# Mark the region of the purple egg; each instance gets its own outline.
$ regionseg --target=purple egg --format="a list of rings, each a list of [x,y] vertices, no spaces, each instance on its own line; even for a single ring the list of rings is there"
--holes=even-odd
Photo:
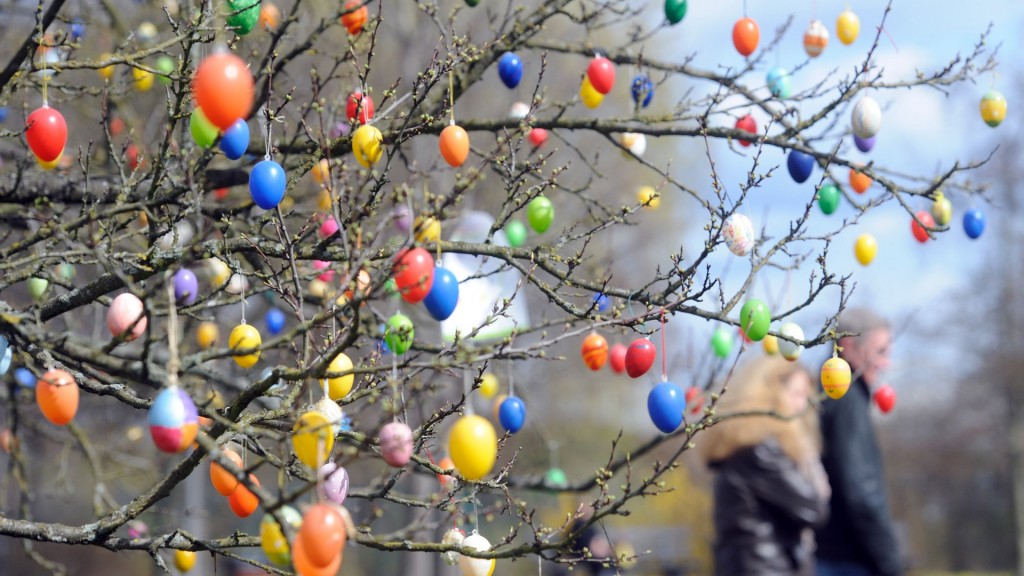
[[[410,231],[412,224],[412,217],[410,209],[405,204],[399,205],[392,211],[392,221],[396,229],[401,233],[406,234]]]
[[[862,152],[866,153],[872,150],[875,144],[875,137],[873,136],[869,138],[862,138],[854,134],[854,141],[857,148]]]
[[[318,475],[320,483],[319,489],[322,496],[332,502],[341,506],[346,498],[349,486],[349,478],[345,467],[339,467],[333,462],[329,462],[320,468]]]
[[[184,268],[174,274],[173,279],[175,297],[177,305],[183,305],[187,306],[195,303],[198,295],[198,282],[194,272]]]
[[[350,133],[351,129],[350,125],[346,122],[337,122],[332,129],[331,134],[331,138],[338,138],[346,136]]]

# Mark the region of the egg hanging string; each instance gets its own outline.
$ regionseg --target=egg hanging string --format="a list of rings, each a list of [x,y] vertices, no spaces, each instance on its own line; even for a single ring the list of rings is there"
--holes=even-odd
[[[667,382],[667,352],[666,347],[665,324],[665,312],[662,308],[660,315],[661,349],[662,371],[662,382]]]
[[[454,83],[453,76],[454,74],[452,68],[449,71],[449,94],[450,116],[450,125],[453,126],[456,124],[454,110]]]
[[[464,379],[463,377],[464,391],[463,393],[464,397],[465,411],[466,415],[472,415],[475,413],[470,397],[472,390],[472,380],[469,369],[468,367],[463,370]]]
[[[178,323],[173,282],[167,282],[166,292],[168,296],[169,304],[168,312],[169,358],[166,366],[168,387],[173,387],[178,385],[178,371],[180,368],[180,363],[178,345]]]

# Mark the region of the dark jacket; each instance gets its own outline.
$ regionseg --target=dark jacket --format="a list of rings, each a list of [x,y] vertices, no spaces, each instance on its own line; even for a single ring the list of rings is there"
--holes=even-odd
[[[867,386],[859,379],[851,385],[847,395],[842,399],[825,401],[821,421],[823,440],[823,462],[832,490],[829,521],[818,531],[818,559],[856,563],[866,567],[874,576],[897,576],[902,574],[902,566],[887,501],[882,459],[874,429],[870,419],[870,395]]]
[[[810,574],[813,570],[813,551],[802,537],[804,529],[822,522],[827,512],[827,504],[810,479],[800,472],[795,462],[786,455],[775,439],[769,439],[754,446],[741,449],[724,459],[710,464],[717,473],[714,485],[714,516],[716,535],[714,550],[716,576],[781,576]]]

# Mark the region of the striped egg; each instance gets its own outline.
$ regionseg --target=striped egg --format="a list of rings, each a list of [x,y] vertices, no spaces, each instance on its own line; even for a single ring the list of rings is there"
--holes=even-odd
[[[829,39],[829,31],[820,20],[813,20],[805,31],[803,39],[803,43],[806,53],[812,58],[819,56],[824,50],[828,43]]]
[[[162,451],[172,453],[179,453],[192,445],[198,432],[199,422],[197,410],[194,403],[188,394],[177,386],[173,386],[163,390],[156,396],[150,409],[148,419],[151,435],[157,447]]]
[[[582,344],[581,351],[581,355],[584,362],[590,369],[596,371],[601,369],[607,361],[609,350],[607,340],[602,336],[593,332],[585,338]]]

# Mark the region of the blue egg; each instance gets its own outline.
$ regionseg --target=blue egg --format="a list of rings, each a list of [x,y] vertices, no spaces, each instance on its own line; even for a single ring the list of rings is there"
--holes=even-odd
[[[378,341],[379,345],[379,349],[380,349],[382,354],[391,354],[391,351],[384,338],[380,338]]]
[[[662,382],[653,388],[649,394],[647,403],[649,415],[652,421],[659,430],[664,433],[670,433],[677,429],[683,422],[686,405],[685,395],[682,389],[672,383]]]
[[[873,148],[877,139],[873,136],[869,138],[862,138],[854,134],[854,143],[858,150],[865,153],[870,152]]]
[[[499,422],[504,429],[513,434],[521,430],[525,422],[526,414],[525,405],[521,399],[515,396],[508,396],[502,403],[499,408]]]
[[[81,20],[76,20],[71,23],[70,30],[70,36],[73,41],[77,41],[84,37],[85,31],[85,25]]]
[[[286,323],[286,316],[284,312],[278,308],[274,307],[268,309],[265,315],[265,321],[268,332],[272,335],[278,335],[284,330]]]
[[[1,123],[5,122],[8,116],[8,108],[4,106],[0,106],[0,123]]]
[[[220,142],[220,148],[229,159],[234,160],[240,159],[245,153],[248,147],[250,138],[250,132],[247,124],[244,119],[239,119],[223,133]]]
[[[976,239],[980,237],[984,231],[986,219],[983,213],[977,209],[973,209],[965,212],[963,219],[963,224],[964,230],[968,237],[972,239]]]
[[[598,312],[607,312],[610,308],[611,304],[610,300],[606,295],[602,293],[594,294],[593,301]]]
[[[789,98],[792,94],[791,77],[787,70],[778,66],[770,68],[766,76],[766,82],[772,95],[778,98],[783,99]]]
[[[815,161],[813,156],[797,150],[791,150],[787,159],[787,166],[790,176],[798,183],[803,183],[809,178],[813,171]]]
[[[0,375],[6,374],[10,367],[12,361],[13,355],[13,351],[10,347],[6,347],[0,360]]]
[[[348,415],[343,413],[341,418],[337,425],[340,432],[350,432],[353,428],[352,423],[352,419]]]
[[[32,372],[28,369],[21,366],[14,371],[14,376],[17,383],[24,388],[34,388],[36,385],[36,378]]]
[[[428,311],[433,318],[439,321],[448,319],[456,308],[459,297],[459,284],[453,273],[442,267],[437,267],[434,272],[433,282],[430,290],[423,302]]]
[[[654,87],[653,83],[647,75],[643,74],[639,74],[633,80],[631,87],[631,95],[635,103],[645,108],[651,103],[654,92]]]
[[[249,184],[251,197],[258,206],[266,210],[272,209],[278,205],[284,197],[286,189],[286,177],[282,166],[271,160],[263,160],[254,166],[250,174],[250,180]]]
[[[503,83],[510,89],[515,88],[521,81],[523,74],[523,65],[521,59],[515,54],[511,52],[506,52],[500,57],[498,65],[498,73]]]

